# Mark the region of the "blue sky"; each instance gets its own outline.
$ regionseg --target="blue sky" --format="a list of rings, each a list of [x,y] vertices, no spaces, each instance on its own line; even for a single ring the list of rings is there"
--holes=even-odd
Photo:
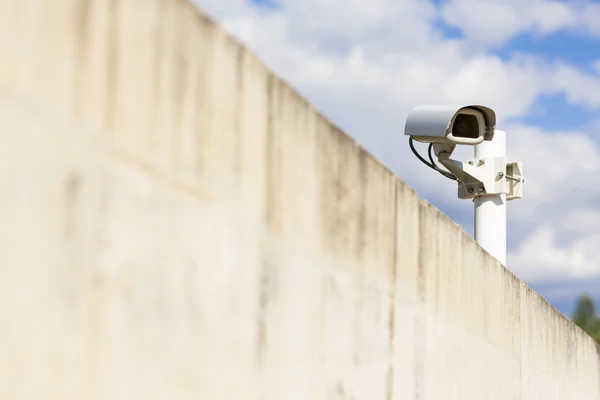
[[[489,51],[505,60],[509,59],[515,52],[535,54],[550,61],[560,61],[575,65],[581,70],[590,73],[596,73],[593,65],[600,57],[600,39],[587,37],[566,32],[558,32],[542,37],[528,33],[519,34],[496,49]],[[598,111],[587,107],[570,104],[562,93],[557,93],[550,95],[541,95],[536,102],[537,108],[519,120],[523,122],[542,127],[548,130],[570,130],[574,129],[587,130],[590,122],[597,118]]]
[[[560,1],[527,0],[195,0],[196,4],[251,48],[277,74],[287,80],[325,114],[431,202],[472,233],[472,203],[457,200],[455,185],[424,168],[410,153],[402,131],[408,110],[419,104],[481,103],[493,107],[499,116],[498,128],[507,131],[509,157],[524,162],[527,176],[526,198],[509,204],[509,252],[507,266],[565,314],[570,314],[577,295],[587,291],[600,300],[600,185],[596,184],[600,171],[600,137],[597,126],[600,121],[600,2],[585,0]],[[457,156],[471,157],[469,151],[463,150]]]

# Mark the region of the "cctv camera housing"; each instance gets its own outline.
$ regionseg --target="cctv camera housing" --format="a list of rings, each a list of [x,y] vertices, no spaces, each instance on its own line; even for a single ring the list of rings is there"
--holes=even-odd
[[[433,143],[472,145],[480,144],[484,140],[491,141],[494,135],[496,120],[495,112],[488,107],[476,105],[468,106],[419,106],[412,109],[405,124],[405,134],[420,142]]]

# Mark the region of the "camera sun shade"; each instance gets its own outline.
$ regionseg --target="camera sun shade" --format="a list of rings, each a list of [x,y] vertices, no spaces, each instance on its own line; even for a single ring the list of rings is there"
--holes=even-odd
[[[420,106],[412,109],[406,121],[405,134],[420,142],[449,144],[474,145],[480,144],[484,140],[488,141],[493,139],[496,121],[495,111],[487,107],[478,105],[469,106]]]

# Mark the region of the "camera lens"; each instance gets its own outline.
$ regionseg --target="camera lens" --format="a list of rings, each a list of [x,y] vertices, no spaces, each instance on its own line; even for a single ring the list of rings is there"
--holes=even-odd
[[[460,114],[456,116],[452,129],[452,134],[456,137],[478,139],[480,131],[478,120],[476,116],[467,114]]]

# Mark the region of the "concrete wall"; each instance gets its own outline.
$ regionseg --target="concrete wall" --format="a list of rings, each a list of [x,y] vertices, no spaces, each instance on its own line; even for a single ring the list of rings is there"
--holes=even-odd
[[[456,224],[426,202],[317,112],[246,50],[184,0],[0,0],[0,316],[0,399],[366,399],[574,399],[600,399],[600,358],[594,342],[476,245]]]

